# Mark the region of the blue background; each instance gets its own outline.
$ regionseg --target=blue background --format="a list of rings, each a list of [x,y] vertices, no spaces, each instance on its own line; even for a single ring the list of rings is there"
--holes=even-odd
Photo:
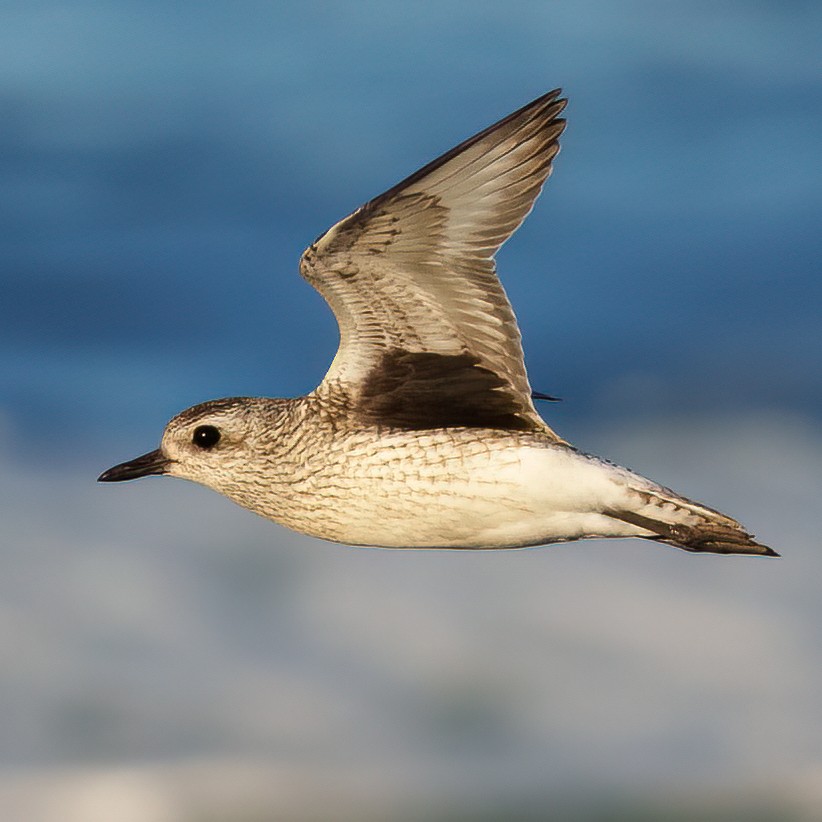
[[[811,639],[819,618],[818,498],[822,487],[822,285],[820,262],[822,79],[822,7],[814,3],[267,3],[6,3],[0,13],[0,243],[0,441],[3,629],[7,636],[0,703],[10,725],[0,746],[0,787],[34,813],[43,784],[70,810],[78,767],[107,820],[116,820],[104,789],[111,767],[144,768],[125,805],[142,809],[140,820],[188,818],[213,801],[206,787],[260,774],[255,803],[285,818],[297,807],[386,819],[385,793],[413,817],[427,795],[433,808],[544,808],[560,795],[567,811],[628,796],[635,809],[689,793],[688,818],[709,817],[716,796],[732,804],[753,785],[786,815],[800,796],[819,796],[822,660]],[[734,514],[787,557],[781,564],[702,559],[628,543],[594,544],[490,557],[352,551],[293,537],[199,489],[165,481],[110,488],[92,486],[98,471],[157,446],[165,420],[189,405],[219,396],[303,394],[319,382],[337,347],[336,323],[322,300],[297,274],[298,255],[319,232],[452,145],[558,84],[570,99],[562,152],[537,208],[497,258],[502,279],[520,319],[532,385],[565,399],[543,411],[560,434]],[[407,591],[402,619],[378,637],[369,634],[377,607],[380,623]],[[509,661],[515,687],[495,667],[461,678],[477,659]],[[226,818],[242,819],[243,802],[226,789]],[[717,643],[713,657],[691,631],[692,620]],[[355,647],[322,632],[348,624]],[[507,658],[521,636],[530,636],[522,657]],[[157,761],[177,775],[162,783]]]
[[[820,13],[813,4],[513,4],[374,5],[364,4],[81,4],[25,4],[5,13],[2,154],[5,227],[0,376],[7,422],[27,446],[83,450],[132,435],[137,448],[152,443],[167,417],[196,401],[224,395],[299,394],[319,382],[337,343],[332,315],[297,275],[298,254],[319,232],[438,153],[555,85],[563,85],[570,101],[563,153],[537,211],[500,256],[502,276],[520,317],[533,385],[567,398],[568,406],[550,410],[560,428],[582,417],[745,408],[788,409],[819,417],[822,395],[819,253],[820,165],[818,161]]]

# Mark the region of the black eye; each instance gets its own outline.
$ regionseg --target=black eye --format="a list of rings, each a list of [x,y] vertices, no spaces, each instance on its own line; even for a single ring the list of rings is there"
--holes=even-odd
[[[202,449],[207,450],[213,448],[219,441],[221,436],[220,432],[216,427],[209,425],[197,426],[193,433],[192,440],[193,444]]]

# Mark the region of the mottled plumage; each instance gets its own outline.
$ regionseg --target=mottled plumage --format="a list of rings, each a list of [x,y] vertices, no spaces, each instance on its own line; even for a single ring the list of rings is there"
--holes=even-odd
[[[627,470],[576,450],[550,429],[535,409],[515,316],[495,272],[493,255],[527,215],[551,170],[565,122],[560,116],[566,102],[555,89],[454,148],[333,226],[303,253],[300,272],[328,300],[340,327],[340,347],[322,383],[309,396],[293,399],[235,398],[208,402],[182,412],[168,424],[159,450],[106,471],[99,479],[111,482],[156,473],[183,477],[211,487],[253,511],[306,534],[350,544],[414,548],[510,548],[595,537],[643,537],[694,551],[775,555],[732,519]]]

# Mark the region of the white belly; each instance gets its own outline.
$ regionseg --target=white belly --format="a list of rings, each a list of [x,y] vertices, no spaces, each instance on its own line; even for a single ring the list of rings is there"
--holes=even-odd
[[[342,543],[388,547],[515,548],[589,536],[631,536],[638,530],[603,514],[604,509],[623,506],[631,492],[625,479],[647,482],[640,477],[564,447],[547,444],[514,434],[485,439],[473,431],[386,434],[379,438],[379,446],[368,437],[347,442],[344,455],[325,455],[322,470],[315,465],[290,490],[299,504],[261,512],[296,530]]]

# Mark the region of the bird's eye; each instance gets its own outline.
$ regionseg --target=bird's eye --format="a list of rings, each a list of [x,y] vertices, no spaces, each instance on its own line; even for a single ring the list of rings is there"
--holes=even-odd
[[[208,450],[212,448],[219,442],[221,435],[219,430],[215,427],[211,425],[198,426],[193,432],[192,441],[194,445],[204,450]]]

